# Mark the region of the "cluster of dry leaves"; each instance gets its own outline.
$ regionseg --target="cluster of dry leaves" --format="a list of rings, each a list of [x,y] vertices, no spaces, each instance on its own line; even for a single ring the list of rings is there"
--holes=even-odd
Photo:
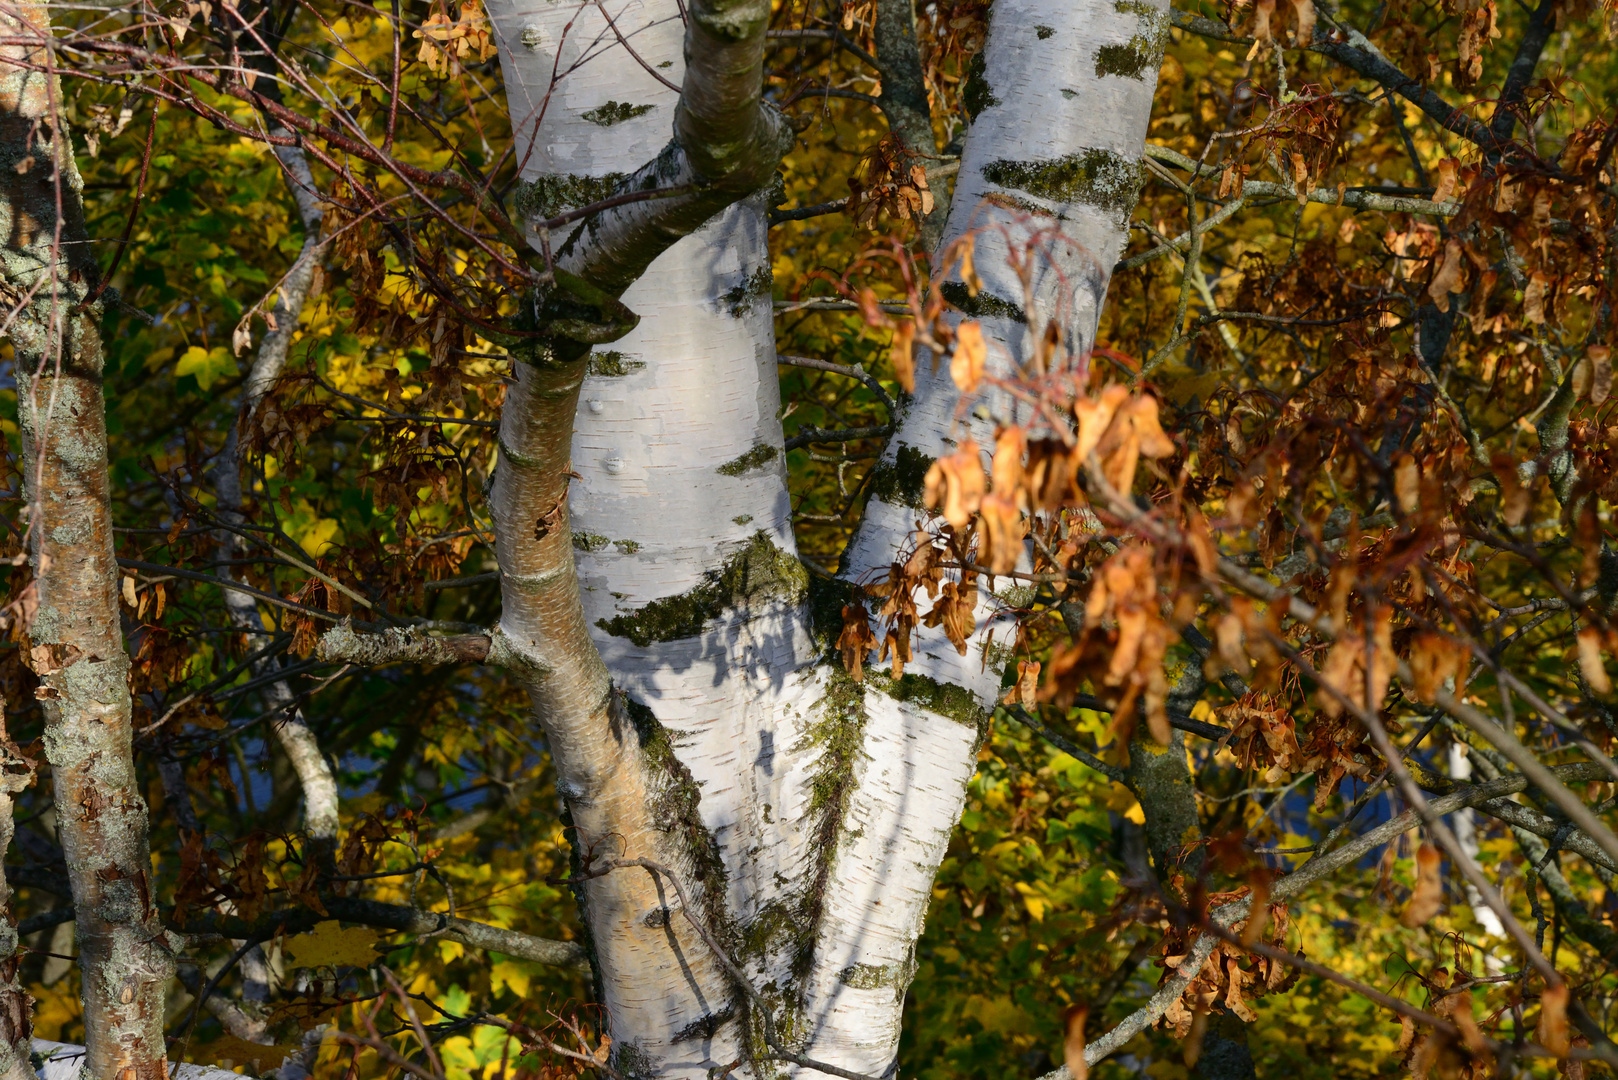
[[[917,220],[933,211],[934,197],[928,186],[925,163],[908,152],[896,135],[889,133],[867,152],[859,176],[851,175],[847,181],[850,192],[846,210],[857,224],[875,229],[881,216],[902,220]]]

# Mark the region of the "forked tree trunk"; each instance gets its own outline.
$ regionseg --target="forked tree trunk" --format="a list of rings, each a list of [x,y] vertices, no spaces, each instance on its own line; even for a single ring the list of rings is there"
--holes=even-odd
[[[802,1055],[865,1075],[891,1075],[917,938],[1000,673],[978,653],[961,659],[941,636],[923,642],[918,675],[853,683],[817,640],[805,574],[796,560],[785,481],[764,210],[758,198],[737,203],[663,253],[622,298],[642,318],[636,330],[563,373],[521,365],[504,416],[496,496],[506,594],[505,637],[521,633],[515,612],[573,602],[565,564],[576,559],[583,615],[559,636],[520,647],[576,681],[577,716],[557,717],[554,695],[536,693],[580,844],[676,867],[707,925],[763,997],[785,1044]],[[1064,251],[1036,294],[1042,313],[1060,312],[1071,347],[1086,348],[1139,184],[1139,156],[1167,19],[1161,3],[1000,1],[995,7],[985,74],[996,121],[972,129],[949,233],[960,234],[991,189],[1015,195],[1085,252]],[[491,2],[524,181],[519,206],[530,220],[599,199],[662,147],[674,117],[683,68],[681,11],[675,0],[608,4],[615,26],[593,5]],[[697,1076],[738,1063],[736,1075],[775,1075],[756,1012],[682,920],[663,914],[674,898],[639,870],[619,870],[584,884],[583,899],[619,1068],[636,1075]],[[907,478],[944,446],[956,397],[946,379],[925,382],[883,467]],[[854,573],[886,565],[914,525],[920,473],[877,502],[854,547]],[[1024,306],[1002,265],[1005,248],[985,238],[978,263],[991,289]],[[1013,353],[1022,350],[1022,323],[989,317],[985,326]],[[571,460],[556,438],[578,397]],[[572,509],[571,533],[548,524],[565,493]],[[608,672],[621,695],[618,716],[607,698]],[[560,252],[589,238],[549,237]],[[569,492],[561,474],[568,464],[580,476]]]
[[[28,543],[35,577],[27,641],[46,720],[44,746],[51,769],[59,831],[76,908],[87,1044],[86,1075],[124,1080],[164,1080],[164,988],[174,969],[173,945],[160,923],[151,887],[146,808],[133,766],[127,656],[121,635],[110,505],[98,305],[83,306],[97,274],[86,232],[73,153],[61,121],[60,90],[54,78],[18,65],[50,63],[48,49],[15,44],[0,52],[0,173],[6,187],[0,209],[7,308],[23,302],[10,329],[16,374]],[[44,4],[23,3],[0,13],[0,30],[8,40],[43,39],[50,31]]]

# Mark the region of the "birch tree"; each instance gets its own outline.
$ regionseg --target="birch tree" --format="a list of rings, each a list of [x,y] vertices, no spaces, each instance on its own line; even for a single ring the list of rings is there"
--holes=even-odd
[[[99,1075],[163,1076],[181,1055],[295,1077],[348,1062],[433,1078],[524,1061],[615,1076],[895,1076],[911,980],[940,954],[922,943],[928,912],[984,914],[946,857],[983,819],[985,780],[1011,756],[1045,763],[1017,781],[1030,793],[1059,770],[1119,846],[1087,921],[1079,963],[1107,961],[1093,993],[1058,991],[1044,1024],[1056,1078],[1170,1038],[1186,1068],[1252,1074],[1244,1026],[1307,973],[1363,996],[1403,1025],[1398,1057],[1418,1075],[1528,1057],[1613,1060],[1599,1021],[1613,938],[1572,882],[1607,879],[1618,856],[1605,801],[1611,603],[1604,523],[1612,439],[1596,417],[1609,392],[1611,130],[1581,113],[1549,135],[1556,83],[1533,81],[1555,22],[1588,15],[1548,0],[1524,17],[1486,123],[1449,104],[1414,22],[1374,28],[1306,0],[1213,19],[1146,2],[932,4],[849,2],[830,18],[752,0],[467,3],[415,11],[209,5],[79,18],[48,48],[42,8],[7,27],[11,328],[30,579],[8,610],[38,683],[57,840],[17,824],[21,888],[67,896],[79,941],[84,1045],[33,1044]],[[287,223],[271,225],[275,269],[248,303],[221,281],[176,366],[218,418],[164,435],[137,465],[111,456],[98,327],[143,317],[92,256],[57,66],[211,126],[269,170]],[[1416,1003],[1301,955],[1287,936],[1308,890],[1386,845],[1381,896],[1404,837],[1420,830],[1395,923],[1438,933],[1445,859],[1459,883],[1451,969],[1424,955]],[[578,940],[556,940],[470,884],[500,855],[484,841],[442,853],[503,814],[516,816],[521,876],[576,899]],[[586,985],[592,1008],[557,1007],[528,979],[505,1016],[415,976],[440,949],[485,957],[491,995],[521,959]],[[869,111],[846,199],[784,208],[795,165],[836,99]],[[874,227],[777,301],[771,227],[835,214]],[[882,372],[780,350],[783,313],[858,315],[886,355]],[[855,419],[788,431],[783,368],[870,390]],[[805,550],[798,452],[837,469],[837,569]],[[1390,105],[1383,135],[1417,184],[1373,189],[1342,149]],[[1505,650],[1552,619],[1577,659],[1568,678],[1501,666]],[[1460,13],[1455,79],[1478,80],[1500,13],[1478,4]],[[1315,814],[1304,851],[1254,841],[1312,776]],[[0,1065],[26,1075],[27,1004],[10,966]],[[274,764],[262,832],[220,825],[259,797],[245,747]],[[1492,384],[1511,345],[1544,357],[1521,402]],[[347,536],[320,510],[363,484],[372,537]],[[1178,101],[1193,61],[1232,79],[1153,123],[1154,97]],[[136,233],[160,122],[153,107],[119,253]],[[1526,892],[1489,877],[1483,846],[1510,841],[1526,868]],[[1410,109],[1473,147],[1458,158],[1409,134]],[[89,139],[119,139],[135,109],[78,112]],[[1360,215],[1380,215],[1393,269],[1353,245]],[[500,796],[449,821],[434,807],[485,785]],[[5,791],[23,799],[31,759],[7,743]],[[451,730],[461,716],[516,723],[478,744]],[[163,621],[171,590],[191,604],[185,645]],[[540,791],[555,799],[558,828],[523,830]],[[852,493],[844,482],[850,446],[874,448]],[[1152,954],[1162,967],[1149,993],[1125,992]],[[1579,941],[1579,973],[1558,962],[1564,927]],[[1271,229],[1266,243],[1221,238],[1250,221]],[[1381,792],[1397,793],[1371,825],[1353,822]],[[177,869],[150,854],[172,827]],[[1237,47],[1215,65],[1187,43]],[[114,550],[115,507],[137,524]],[[503,97],[508,130],[479,111]],[[351,762],[387,750],[375,776]]]

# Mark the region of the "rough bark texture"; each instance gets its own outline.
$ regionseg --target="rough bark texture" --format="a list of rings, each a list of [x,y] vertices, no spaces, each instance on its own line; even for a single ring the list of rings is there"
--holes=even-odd
[[[910,0],[878,0],[875,10],[873,33],[876,59],[881,66],[881,87],[879,105],[891,131],[925,169],[936,168],[938,152],[916,33],[915,4]],[[930,254],[935,252],[948,220],[951,203],[948,180],[940,180],[933,189],[934,209],[922,219],[917,239],[918,248]]]
[[[18,934],[10,907],[12,891],[0,867],[0,1080],[33,1080],[34,1072],[29,1061],[32,1033],[32,998],[18,980]],[[23,757],[7,736],[0,719],[0,860],[8,852],[14,835],[13,796],[32,784],[35,775],[32,763]]]
[[[59,830],[77,912],[89,1075],[124,1080],[162,1080],[165,1074],[163,1030],[164,987],[173,970],[173,954],[150,893],[147,813],[132,759],[128,665],[120,630],[109,496],[98,305],[81,306],[98,275],[84,225],[78,172],[59,115],[60,90],[53,78],[2,62],[9,58],[47,64],[48,50],[15,43],[0,51],[0,175],[3,179],[4,287],[11,306],[32,293],[11,327],[17,376],[29,550],[34,570],[34,608],[27,639],[45,714],[44,748],[51,766]],[[0,14],[0,31],[13,42],[49,33],[45,6],[23,3]]]

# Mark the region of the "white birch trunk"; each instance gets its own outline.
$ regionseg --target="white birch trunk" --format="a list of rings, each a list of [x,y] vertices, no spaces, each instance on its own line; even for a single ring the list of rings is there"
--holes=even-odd
[[[1091,349],[1113,266],[1125,243],[1142,176],[1141,156],[1168,23],[1165,0],[996,0],[981,70],[964,95],[981,109],[967,135],[944,244],[977,229],[975,263],[984,293],[971,299],[950,266],[946,294],[981,322],[989,348],[989,370],[1004,375],[1031,355],[1032,333],[1043,332],[1046,319],[1056,319],[1071,356]],[[881,461],[891,479],[879,485],[847,560],[847,577],[858,582],[887,569],[895,544],[921,513],[921,477],[929,463],[969,436],[989,449],[996,421],[1028,421],[1004,396],[990,395],[957,421],[961,397],[947,370],[918,357],[914,399]],[[937,630],[920,629],[913,667],[933,678],[969,687],[986,698],[999,686],[1001,665],[988,662],[1010,631],[996,627],[997,602],[983,579],[978,614],[980,634],[964,657]],[[1008,259],[1032,243],[1043,251],[1027,291]]]
[[[757,196],[734,206],[665,252],[622,298],[642,319],[632,334],[593,355],[577,408],[569,502],[585,620],[616,685],[673,753],[646,773],[647,798],[665,812],[673,794],[687,816],[659,827],[679,835],[709,926],[773,1007],[779,1032],[800,1054],[872,1077],[894,1071],[901,1013],[934,876],[958,814],[1000,671],[977,650],[963,659],[941,637],[923,643],[919,677],[897,685],[878,674],[857,687],[814,639],[786,492],[763,208]],[[989,41],[989,77],[1004,105],[970,136],[950,234],[960,233],[990,186],[983,173],[993,161],[1033,162],[1094,150],[1101,178],[1038,205],[1065,212],[1064,230],[1087,248],[1059,262],[1073,289],[1045,273],[1036,302],[1048,311],[1069,292],[1068,336],[1087,345],[1138,182],[1138,163],[1165,22],[1161,5],[1000,1]],[[675,0],[609,2],[617,34],[595,5],[500,0],[490,3],[526,187],[518,202],[530,220],[606,196],[614,176],[634,171],[666,143],[678,96],[645,68],[681,85],[683,29]],[[734,1075],[777,1075],[754,1026],[742,1031],[742,996],[718,983],[691,994],[692,975],[653,950],[606,949],[618,927],[590,919],[619,1066],[639,1075],[694,1076],[741,1061]],[[854,548],[856,572],[888,564],[920,512],[898,501],[873,506]],[[899,437],[931,458],[951,434],[954,389],[932,382],[922,387]],[[1150,36],[1141,80],[1097,75],[1095,49]],[[1004,249],[981,241],[979,266],[992,289],[1024,305],[1001,266]],[[1020,323],[987,321],[997,340],[1020,350]],[[1058,28],[1052,42],[1036,38],[1036,23]]]
[[[1451,815],[1453,830],[1458,843],[1467,856],[1475,861],[1479,855],[1476,820],[1476,812],[1470,807],[1464,807]],[[1465,892],[1469,906],[1481,928],[1489,935],[1503,940],[1506,936],[1504,926],[1495,911],[1486,905],[1477,888],[1470,883],[1465,883]],[[1472,765],[1464,743],[1455,742],[1450,745],[1447,756],[1448,771],[1451,778],[1463,784],[1472,776]],[[1491,974],[1498,974],[1503,962],[1491,953],[1485,955],[1485,966]]]

